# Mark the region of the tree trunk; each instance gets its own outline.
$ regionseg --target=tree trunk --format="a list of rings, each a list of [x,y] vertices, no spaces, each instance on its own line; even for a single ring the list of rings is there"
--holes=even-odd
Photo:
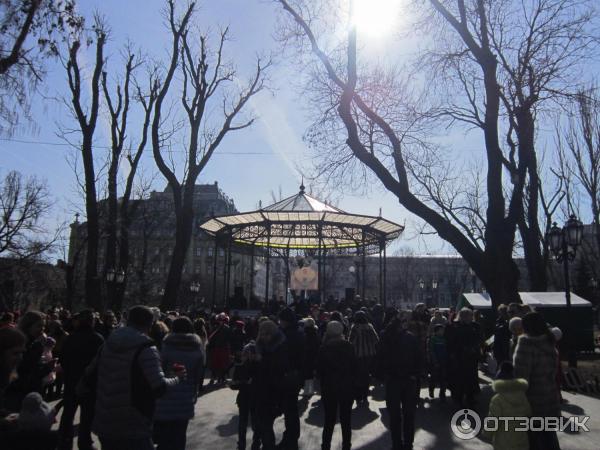
[[[527,195],[527,208],[523,205],[519,221],[519,229],[523,245],[525,261],[527,266],[530,283],[530,290],[536,292],[545,292],[547,288],[547,279],[546,262],[543,255],[542,244],[540,240],[542,236],[538,219],[540,182],[538,174],[537,161],[535,150],[535,125],[531,110],[523,106],[515,114],[517,125],[517,135],[519,144],[519,157],[525,164],[529,178],[529,183]]]
[[[85,175],[85,194],[87,229],[86,278],[85,276],[85,287],[86,303],[91,307],[98,310],[102,308],[100,290],[100,282],[97,270],[99,239],[99,222],[95,181],[95,177],[92,147],[92,133],[85,130],[82,145],[83,149],[82,154],[82,158]]]
[[[108,215],[106,225],[106,247],[104,271],[105,275],[109,270],[118,271],[117,260],[117,222],[118,216],[117,181],[118,161],[113,153],[112,159],[108,173]],[[109,283],[107,305],[109,309],[115,309],[115,298],[117,289],[116,282],[116,276],[114,280]]]
[[[176,215],[176,227],[175,242],[163,298],[161,302],[161,309],[164,311],[176,308],[177,304],[177,300],[180,293],[180,287],[184,265],[191,240],[193,230],[194,216],[193,203],[194,185],[186,183],[182,206],[175,205]]]

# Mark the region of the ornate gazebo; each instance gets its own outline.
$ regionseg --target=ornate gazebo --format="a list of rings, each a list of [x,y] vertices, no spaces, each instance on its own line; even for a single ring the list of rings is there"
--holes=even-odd
[[[379,282],[380,298],[386,300],[386,248],[389,242],[400,236],[404,227],[381,217],[353,214],[345,212],[313,197],[305,192],[305,187],[301,184],[299,193],[266,207],[256,211],[213,217],[201,224],[200,229],[214,237],[216,247],[220,245],[227,248],[226,263],[227,290],[226,299],[228,295],[232,244],[250,247],[253,268],[256,248],[266,257],[266,278],[265,301],[268,301],[270,266],[271,257],[275,254],[284,257],[287,263],[293,251],[297,255],[310,253],[316,255],[318,263],[318,280],[319,296],[323,291],[323,272],[325,268],[323,261],[328,252],[337,251],[349,255],[359,255],[362,259],[362,294],[364,298],[365,260],[366,255],[379,254]],[[217,260],[215,256],[213,274],[213,306],[216,299],[216,268]],[[289,264],[287,264],[286,275],[286,292],[289,279]],[[254,282],[252,274],[251,291],[253,291]]]

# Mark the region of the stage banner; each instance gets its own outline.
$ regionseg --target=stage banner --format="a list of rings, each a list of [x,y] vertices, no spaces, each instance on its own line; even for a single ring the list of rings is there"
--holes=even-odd
[[[292,264],[291,271],[290,289],[295,290],[309,290],[318,291],[318,265],[316,261],[313,261],[310,266],[305,266],[301,268]]]

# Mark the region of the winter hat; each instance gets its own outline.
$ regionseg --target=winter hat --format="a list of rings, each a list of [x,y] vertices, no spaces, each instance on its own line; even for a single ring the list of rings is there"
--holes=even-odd
[[[522,332],[523,330],[522,323],[522,319],[519,317],[514,317],[510,319],[509,324],[509,329],[511,333],[516,334],[516,332]]]
[[[305,329],[313,328],[317,327],[316,326],[314,319],[312,317],[308,317],[302,320]]]
[[[279,317],[280,321],[283,321],[291,324],[296,323],[296,314],[289,308],[285,308],[279,313]]]
[[[505,361],[501,363],[499,371],[497,373],[495,378],[498,380],[509,380],[514,378],[514,373],[513,366],[510,362],[506,361]]]
[[[341,323],[337,321],[331,321],[327,323],[326,333],[327,337],[331,338],[340,337],[342,336],[344,328],[342,323]]]
[[[563,334],[561,329],[557,327],[553,327],[551,330],[551,331],[554,336],[556,342],[560,341],[562,338]]]
[[[354,322],[358,324],[364,324],[368,323],[368,319],[367,314],[363,311],[357,311],[354,315]]]
[[[42,398],[40,394],[36,392],[31,392],[24,398],[19,416],[18,423],[19,429],[29,431],[49,431],[54,421],[54,412],[51,406],[42,400]]]

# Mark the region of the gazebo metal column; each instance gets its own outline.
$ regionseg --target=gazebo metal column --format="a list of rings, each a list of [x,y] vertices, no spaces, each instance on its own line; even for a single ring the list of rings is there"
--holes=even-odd
[[[323,303],[323,278],[322,280],[323,265],[322,256],[323,258],[322,241],[322,225],[318,225],[318,254],[317,252],[318,257],[318,270],[317,281],[318,287],[319,303]]]
[[[271,229],[271,225],[272,224],[268,223],[267,228],[267,244],[266,251],[267,249],[266,269],[265,292],[265,306],[269,306],[269,288],[270,266],[270,251]]]
[[[218,243],[218,236],[216,236],[215,239],[215,245],[213,255],[213,281],[212,304],[213,310],[216,306],[217,284],[217,265]]]
[[[364,230],[362,232],[362,259],[361,264],[362,276],[361,297],[362,301],[365,301],[365,296],[366,274],[366,247],[365,242],[366,234]]]
[[[379,303],[385,303],[385,300],[383,298],[384,293],[383,286],[383,251],[384,243],[382,240],[379,245]]]
[[[327,296],[327,275],[326,271],[327,267],[327,249],[323,249],[323,268],[322,272],[323,288],[323,300],[325,300],[326,302]]]
[[[290,273],[289,260],[290,250],[289,245],[286,249],[285,254],[285,277],[286,275],[285,284],[284,301],[287,306],[288,298],[288,294],[290,277]]]
[[[227,250],[227,262],[226,269],[227,267],[226,286],[224,304],[229,307],[230,289],[231,274],[232,258],[232,242],[233,238],[230,234],[229,238]]]
[[[387,247],[385,242],[384,240],[383,247],[383,296],[384,294],[383,300],[383,304],[385,308],[387,305]]]
[[[248,299],[250,304],[251,301],[252,303],[252,297],[254,294],[254,287],[255,267],[254,269],[255,263],[255,247],[253,243],[251,246],[251,264],[250,270],[250,290]]]

